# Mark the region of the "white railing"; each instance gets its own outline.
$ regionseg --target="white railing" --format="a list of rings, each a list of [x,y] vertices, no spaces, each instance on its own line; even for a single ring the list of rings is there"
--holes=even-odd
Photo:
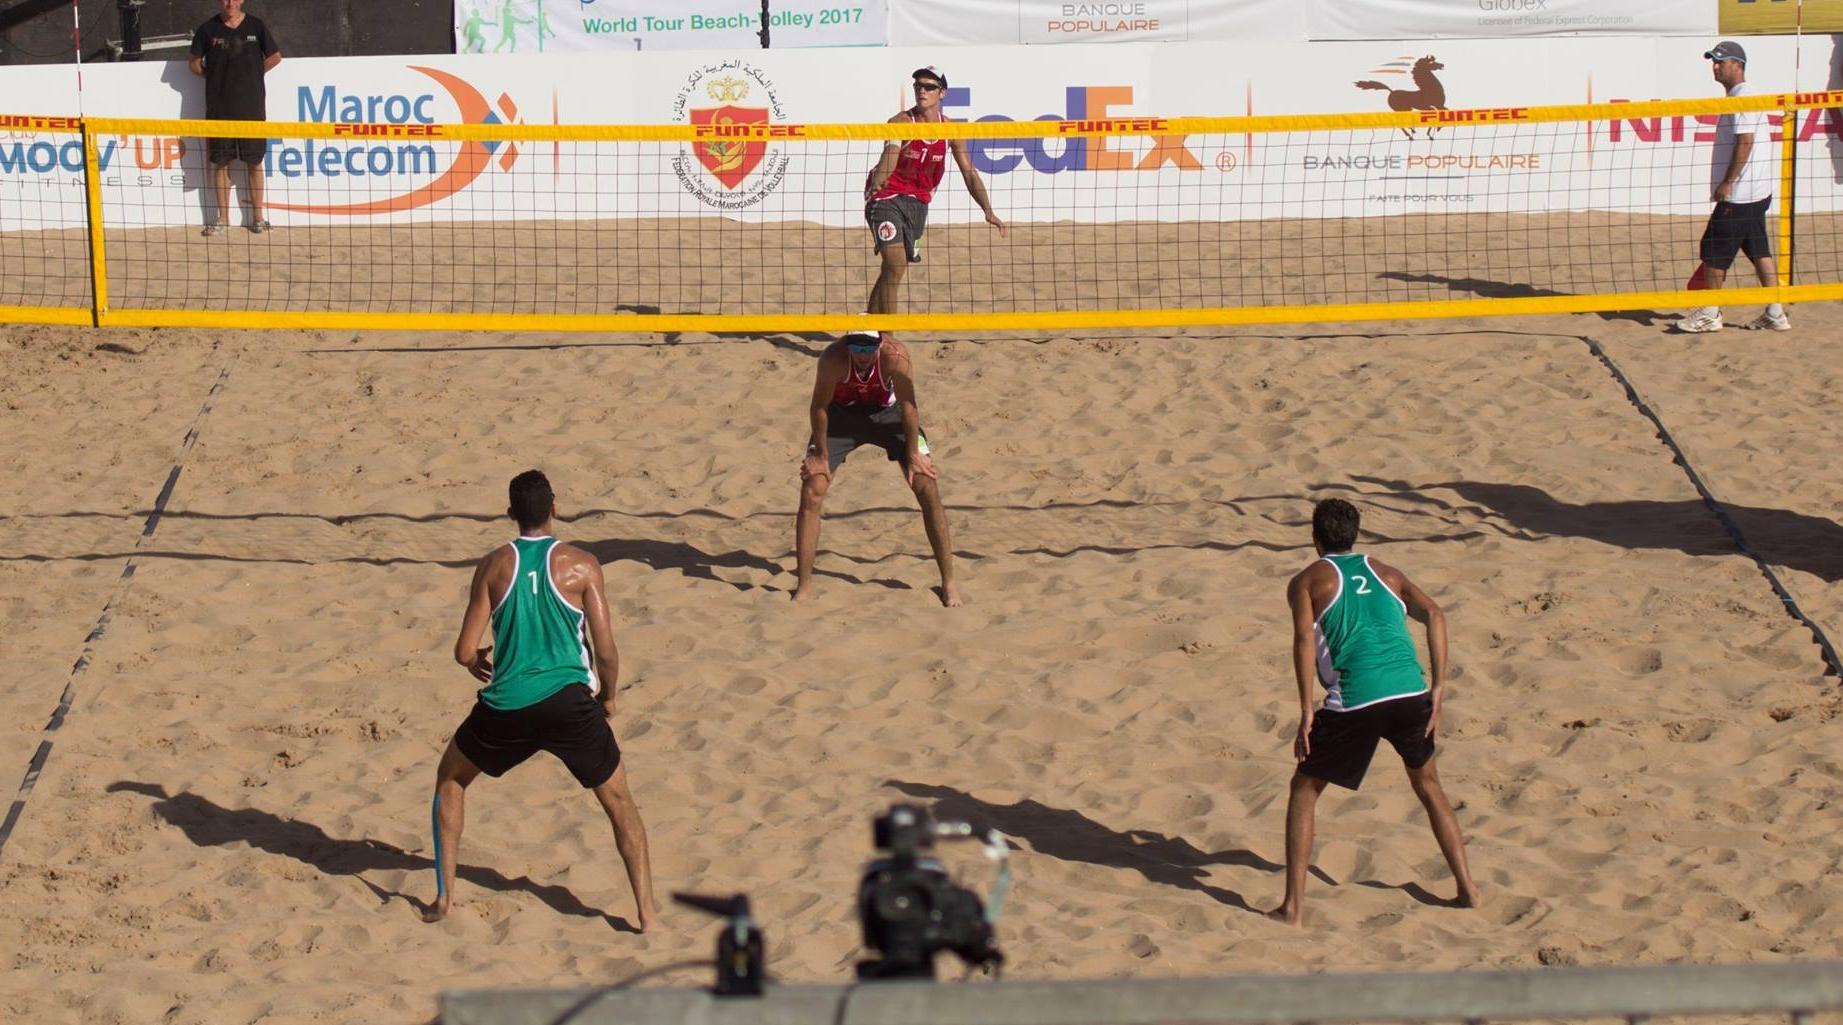
[[[1793,963],[1289,976],[1243,976],[1191,979],[946,984],[882,982],[844,986],[771,986],[764,997],[715,997],[707,991],[682,988],[460,992],[443,995],[441,1022],[447,1025],[913,1025],[1269,1025],[1352,1022],[1494,1022],[1621,1017],[1634,1024],[1658,1015],[1784,1015],[1794,1025],[1807,1025],[1813,1013],[1843,1010],[1843,961]]]

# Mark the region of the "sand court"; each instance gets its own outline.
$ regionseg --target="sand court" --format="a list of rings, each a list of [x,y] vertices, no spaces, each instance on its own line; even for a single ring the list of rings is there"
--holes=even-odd
[[[842,982],[858,954],[852,901],[873,815],[900,798],[1000,828],[1018,845],[1000,939],[1019,978],[1836,958],[1843,782],[1832,722],[1843,706],[1814,646],[1579,335],[1593,335],[1628,373],[1818,624],[1843,634],[1833,425],[1816,414],[1834,386],[1843,315],[1812,306],[1791,335],[1672,338],[1633,318],[1568,317],[1150,334],[909,339],[969,605],[945,611],[913,496],[879,452],[852,457],[828,497],[814,604],[791,605],[796,464],[819,339],[206,332],[18,329],[6,357],[30,386],[10,402],[0,592],[16,662],[0,764],[12,786],[129,556],[137,564],[0,866],[0,1011],[31,1022],[430,1021],[443,989],[599,983],[709,952],[709,920],[669,909],[666,933],[631,935],[633,909],[604,818],[546,757],[471,788],[455,915],[425,927],[415,911],[433,892],[427,806],[436,759],[476,686],[449,658],[473,561],[513,532],[500,515],[511,475],[541,465],[558,487],[564,535],[604,562],[622,658],[620,728],[661,891],[750,892],[781,980]],[[1441,907],[1452,885],[1393,755],[1380,753],[1363,790],[1323,800],[1305,935],[1249,912],[1278,902],[1294,715],[1283,585],[1309,558],[1309,498],[1334,494],[1364,510],[1365,549],[1404,568],[1449,611],[1454,665],[1440,764],[1490,903],[1475,912]],[[186,430],[229,367],[153,537],[138,539]],[[991,870],[953,848],[947,856],[983,892]]]

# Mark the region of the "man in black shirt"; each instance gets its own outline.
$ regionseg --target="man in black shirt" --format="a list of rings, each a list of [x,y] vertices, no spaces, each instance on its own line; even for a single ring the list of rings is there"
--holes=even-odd
[[[274,38],[262,20],[243,13],[244,0],[219,0],[221,12],[197,28],[190,47],[189,70],[205,79],[206,119],[266,121],[265,73],[280,63],[282,55]],[[227,221],[231,186],[229,164],[234,158],[246,164],[251,211],[250,230],[260,233],[271,228],[264,214],[262,162],[266,154],[266,139],[216,139],[207,140],[216,204],[216,220],[206,224],[203,233],[206,237],[220,233]]]

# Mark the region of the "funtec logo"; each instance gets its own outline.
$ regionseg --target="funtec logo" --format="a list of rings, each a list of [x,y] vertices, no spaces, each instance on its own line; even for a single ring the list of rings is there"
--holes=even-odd
[[[441,118],[447,112],[436,93],[348,94],[331,85],[297,88],[298,121],[336,124],[336,140],[288,139],[271,148],[267,163],[272,173],[282,178],[432,178],[419,186],[379,199],[340,204],[295,204],[271,202],[275,209],[314,214],[368,215],[417,209],[444,200],[468,188],[496,162],[501,171],[509,171],[520,156],[514,142],[462,140],[445,166],[432,139],[442,139]],[[480,91],[458,76],[433,68],[410,66],[441,88],[464,124],[523,124],[517,106],[505,92],[491,105]]]
[[[1164,123],[1162,119],[1135,116],[1117,109],[1134,104],[1133,86],[1080,86],[1064,88],[1064,112],[1039,114],[1029,120],[1062,122],[1060,138],[994,139],[967,139],[967,151],[976,169],[987,175],[1004,175],[1024,166],[1039,173],[1055,174],[1067,171],[1156,171],[1168,166],[1187,171],[1203,170],[1204,164],[1184,133],[1122,136],[1073,136],[1066,133],[1114,130],[1137,132],[1157,131]],[[943,111],[974,106],[971,87],[949,87],[942,101]],[[1014,121],[1020,119],[996,112],[975,117],[978,122]]]

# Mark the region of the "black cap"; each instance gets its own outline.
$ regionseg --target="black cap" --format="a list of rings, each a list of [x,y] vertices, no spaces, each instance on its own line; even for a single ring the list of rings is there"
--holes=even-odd
[[[948,86],[948,81],[945,75],[934,66],[931,65],[919,68],[912,72],[912,79],[930,79],[939,83],[944,90]]]
[[[1722,41],[1703,54],[1703,58],[1714,61],[1733,60],[1745,65],[1746,61],[1745,51],[1740,44],[1732,41]]]

